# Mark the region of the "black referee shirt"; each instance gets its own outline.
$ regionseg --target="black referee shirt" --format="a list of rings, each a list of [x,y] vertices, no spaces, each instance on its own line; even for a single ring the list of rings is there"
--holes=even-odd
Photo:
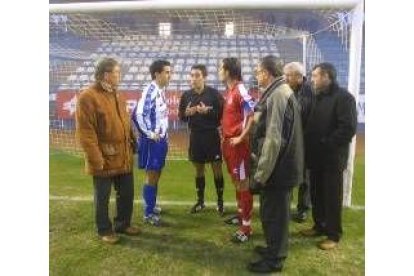
[[[187,122],[190,129],[194,131],[217,129],[220,125],[222,114],[223,104],[224,100],[222,95],[215,89],[209,86],[205,86],[204,90],[199,94],[192,89],[184,92],[180,99],[179,108],[179,117],[182,121]],[[207,114],[202,114],[196,113],[192,116],[185,116],[185,111],[187,107],[193,107],[199,105],[202,101],[204,105],[212,107]]]

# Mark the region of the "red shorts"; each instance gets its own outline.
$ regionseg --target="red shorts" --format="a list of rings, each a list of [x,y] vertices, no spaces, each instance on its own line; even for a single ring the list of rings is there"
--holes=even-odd
[[[243,142],[235,146],[231,146],[229,142],[230,142],[230,138],[225,138],[222,144],[222,151],[223,157],[226,163],[228,171],[232,179],[239,182],[246,179],[249,174],[250,151],[248,142]]]

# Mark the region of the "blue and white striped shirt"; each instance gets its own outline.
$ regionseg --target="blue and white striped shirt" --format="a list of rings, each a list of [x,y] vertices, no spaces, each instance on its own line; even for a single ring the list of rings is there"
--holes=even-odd
[[[164,89],[159,88],[155,81],[153,81],[143,90],[142,96],[137,105],[133,111],[132,116],[132,120],[135,126],[144,136],[150,138],[154,134],[159,134],[161,138],[167,137],[168,125],[168,112],[166,98]]]

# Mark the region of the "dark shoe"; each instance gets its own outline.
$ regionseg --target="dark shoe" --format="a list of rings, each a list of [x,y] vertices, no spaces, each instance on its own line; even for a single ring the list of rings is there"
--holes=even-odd
[[[108,244],[117,244],[115,243],[119,242],[120,238],[119,236],[113,233],[112,234],[102,235],[101,234],[100,239],[104,242]]]
[[[261,260],[254,262],[249,263],[247,267],[247,269],[251,272],[262,273],[281,272],[283,268],[283,264],[281,263],[279,263],[273,264],[266,260],[265,259],[261,259]]]
[[[224,205],[222,201],[218,201],[216,211],[217,209],[218,214],[221,216],[225,215],[224,214]]]
[[[254,252],[262,256],[265,256],[268,252],[268,248],[264,246],[257,246],[254,248]]]
[[[309,228],[311,229],[307,229],[300,231],[300,233],[301,235],[307,237],[314,237],[323,236],[324,234],[322,232],[318,231],[313,228]]]
[[[198,202],[191,208],[190,213],[195,214],[193,213],[197,213],[201,211],[205,208],[205,204],[202,202]]]
[[[324,240],[318,244],[318,247],[323,250],[330,250],[336,248],[338,246],[338,242],[337,242],[329,239],[325,239],[327,240]]]
[[[139,234],[141,233],[139,232],[141,232],[139,228],[134,226],[130,226],[124,229],[125,230],[117,231],[117,233],[121,233],[129,236],[135,236]]]
[[[299,212],[294,213],[291,218],[294,221],[298,223],[302,223],[306,221],[307,217],[307,215],[306,211],[299,211],[301,212],[297,211]]]
[[[223,221],[227,224],[232,225],[240,225],[241,223],[238,215],[236,215],[238,214],[234,215]]]

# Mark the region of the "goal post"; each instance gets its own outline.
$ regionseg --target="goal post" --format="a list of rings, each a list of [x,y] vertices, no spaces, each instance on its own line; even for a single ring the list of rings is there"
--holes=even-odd
[[[140,11],[151,10],[186,9],[250,9],[287,9],[353,9],[363,1],[357,0],[315,0],[275,0],[271,1],[265,0],[257,0],[253,1],[245,0],[223,1],[218,0],[200,1],[178,0],[174,1],[164,0],[154,0],[150,1],[108,1],[88,3],[49,4],[49,13],[62,13],[79,12],[88,13],[121,11],[142,10]]]
[[[363,32],[364,10],[364,1],[360,1],[352,8],[352,17],[349,52],[349,71],[348,90],[354,95],[357,106],[359,102],[359,98],[361,69]],[[352,140],[350,147],[347,169],[344,172],[344,195],[343,202],[345,206],[351,206],[352,202],[352,189],[354,169],[356,145],[356,135]]]

